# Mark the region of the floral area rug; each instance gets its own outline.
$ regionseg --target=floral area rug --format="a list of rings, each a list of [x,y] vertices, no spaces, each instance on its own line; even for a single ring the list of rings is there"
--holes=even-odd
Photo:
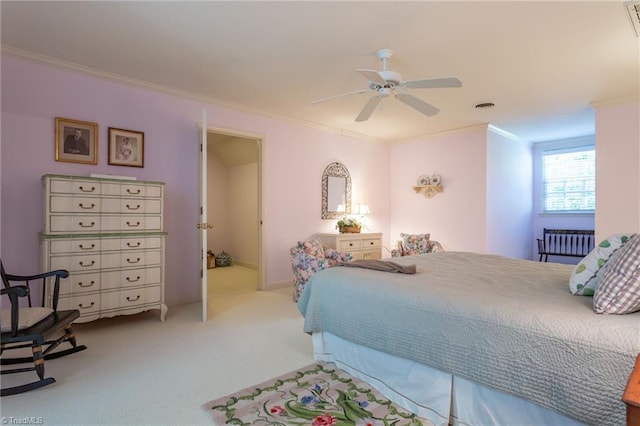
[[[202,406],[212,417],[217,426],[228,424],[237,425],[282,425],[343,426],[352,425],[407,426],[434,425],[429,420],[420,418],[391,402],[368,384],[327,363],[319,362],[260,384],[246,388],[233,394],[214,400]]]

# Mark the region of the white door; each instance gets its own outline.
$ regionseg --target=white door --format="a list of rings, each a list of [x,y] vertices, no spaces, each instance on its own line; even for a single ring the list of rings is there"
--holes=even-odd
[[[203,111],[198,141],[199,147],[199,175],[200,197],[199,195],[200,211],[199,222],[197,226],[199,233],[199,241],[201,257],[201,272],[200,270],[201,282],[202,310],[202,321],[207,322],[208,302],[207,257],[207,232],[212,226],[207,223],[207,142],[207,112],[205,108]]]

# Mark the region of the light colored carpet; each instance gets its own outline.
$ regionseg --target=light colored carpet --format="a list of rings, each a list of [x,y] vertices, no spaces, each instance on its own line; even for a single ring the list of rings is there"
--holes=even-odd
[[[201,323],[201,303],[169,307],[165,323],[160,322],[158,311],[97,321],[74,326],[78,342],[88,346],[87,350],[62,358],[45,362],[47,375],[56,378],[56,383],[37,390],[0,399],[3,420],[10,424],[25,418],[41,419],[44,425],[186,425],[212,424],[211,419],[200,407],[205,402],[309,364],[313,361],[310,337],[302,332],[302,317],[291,300],[292,288],[271,291],[246,291],[218,292],[209,301],[210,321]],[[2,386],[9,386],[21,375],[23,381],[36,377],[34,372],[2,377]]]

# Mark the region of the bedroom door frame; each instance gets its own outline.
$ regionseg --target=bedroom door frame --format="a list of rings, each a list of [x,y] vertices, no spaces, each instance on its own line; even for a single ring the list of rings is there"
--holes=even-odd
[[[199,181],[198,184],[201,189],[200,198],[200,209],[201,213],[206,213],[206,207],[208,200],[206,191],[207,185],[207,175],[206,171],[207,165],[207,146],[201,146],[199,141],[207,141],[208,133],[214,133],[237,137],[252,140],[256,142],[257,154],[257,211],[257,218],[258,224],[257,228],[258,260],[258,291],[264,290],[265,285],[266,269],[263,242],[263,222],[262,218],[263,194],[263,178],[262,153],[264,142],[264,136],[254,133],[236,129],[232,129],[208,125],[206,122],[206,113],[203,113],[203,125],[199,126],[202,130],[198,137],[199,149],[199,166],[201,170],[198,176]],[[206,276],[206,256],[203,256],[204,260],[203,262],[204,268],[201,274],[203,322],[208,320],[208,284]],[[202,253],[206,253],[206,231],[201,233],[200,249]],[[206,223],[206,216],[202,216],[201,221]],[[215,233],[215,227],[211,230]]]

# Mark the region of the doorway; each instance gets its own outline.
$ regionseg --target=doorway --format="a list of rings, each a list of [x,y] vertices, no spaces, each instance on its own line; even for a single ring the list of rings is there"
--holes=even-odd
[[[207,248],[219,262],[211,261],[208,266],[215,266],[207,269],[207,297],[209,317],[212,312],[210,301],[220,294],[256,292],[262,288],[261,217],[261,139],[251,136],[233,133],[209,127],[207,133],[207,218],[206,223],[214,225],[207,233]],[[227,256],[231,259],[230,266],[219,265]]]

